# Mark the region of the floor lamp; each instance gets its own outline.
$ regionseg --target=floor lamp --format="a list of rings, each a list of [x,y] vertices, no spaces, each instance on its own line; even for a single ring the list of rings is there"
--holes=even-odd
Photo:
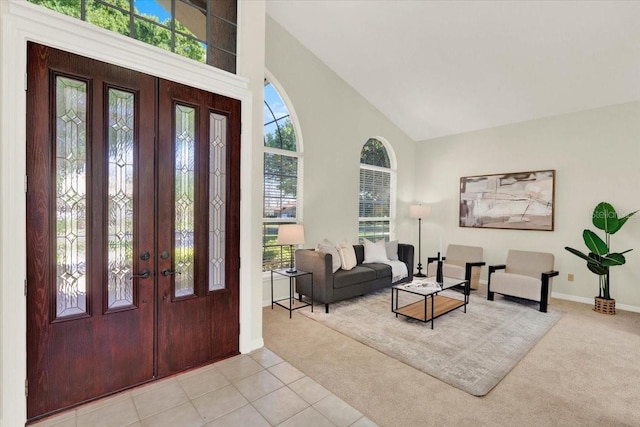
[[[410,205],[410,218],[417,218],[419,223],[418,252],[418,264],[417,268],[418,272],[413,276],[418,277],[426,277],[426,275],[422,273],[421,254],[421,222],[422,218],[428,217],[431,213],[431,205],[426,205],[419,204],[417,205]]]
[[[283,224],[278,227],[277,244],[282,245],[290,245],[290,268],[285,273],[297,273],[294,262],[294,250],[292,246],[305,243],[304,228],[302,224]]]

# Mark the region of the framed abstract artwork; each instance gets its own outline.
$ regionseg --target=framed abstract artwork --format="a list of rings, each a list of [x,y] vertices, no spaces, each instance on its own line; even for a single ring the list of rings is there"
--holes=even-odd
[[[555,170],[537,171],[509,173],[464,177],[460,178],[460,200],[459,227],[465,227],[554,231],[554,206]]]

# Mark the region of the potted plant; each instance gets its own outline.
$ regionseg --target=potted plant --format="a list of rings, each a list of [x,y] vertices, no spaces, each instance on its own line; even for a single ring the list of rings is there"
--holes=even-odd
[[[626,260],[624,254],[630,252],[632,248],[621,252],[612,252],[610,248],[610,237],[622,228],[629,218],[638,211],[633,212],[620,218],[612,205],[605,202],[600,202],[593,211],[592,222],[594,226],[605,233],[605,240],[601,239],[595,232],[587,229],[583,230],[583,239],[589,251],[589,255],[570,247],[565,247],[566,250],[587,261],[587,266],[590,271],[599,276],[599,294],[595,299],[594,311],[609,314],[615,314],[615,299],[611,298],[610,291],[610,267],[625,264]]]

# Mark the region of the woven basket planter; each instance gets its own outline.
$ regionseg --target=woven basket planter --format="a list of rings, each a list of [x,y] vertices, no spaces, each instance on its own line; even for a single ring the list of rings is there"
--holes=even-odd
[[[611,315],[615,315],[615,299],[609,299],[609,300],[599,297],[595,297],[595,304],[593,310],[599,313]]]

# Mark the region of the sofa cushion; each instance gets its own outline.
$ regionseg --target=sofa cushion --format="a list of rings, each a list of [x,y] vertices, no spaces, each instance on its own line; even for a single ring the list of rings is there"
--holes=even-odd
[[[334,275],[334,281],[333,288],[342,288],[368,281],[372,281],[376,279],[376,271],[370,268],[360,265],[359,265],[349,270],[338,270]]]
[[[352,245],[345,241],[346,242],[339,243],[337,246],[341,261],[341,268],[344,270],[350,270],[357,266],[357,261],[354,249]]]
[[[336,272],[341,266],[341,260],[340,255],[337,248],[335,244],[326,239],[323,240],[323,241],[317,244],[315,250],[319,252],[332,255],[332,272]]]
[[[368,263],[361,266],[374,270],[376,274],[376,278],[390,278],[392,275],[392,269],[390,265],[381,263]]]
[[[364,251],[364,259],[363,264],[374,263],[381,263],[389,261],[386,251],[386,242],[383,240],[379,240],[375,243],[365,238],[363,239]]]

